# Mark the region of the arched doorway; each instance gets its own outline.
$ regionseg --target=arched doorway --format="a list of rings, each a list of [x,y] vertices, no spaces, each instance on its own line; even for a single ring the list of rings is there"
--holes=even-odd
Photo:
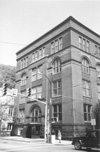
[[[36,138],[40,137],[41,127],[42,123],[41,116],[41,109],[38,105],[34,105],[31,109],[30,114],[31,120],[31,124],[30,122],[31,126],[31,138]]]

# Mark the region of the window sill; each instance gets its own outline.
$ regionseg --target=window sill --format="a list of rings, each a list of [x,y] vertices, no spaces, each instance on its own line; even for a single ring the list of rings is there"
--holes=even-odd
[[[84,123],[92,124],[91,123],[91,121],[84,121]]]
[[[83,97],[87,98],[91,98],[91,96],[87,96],[83,95]]]

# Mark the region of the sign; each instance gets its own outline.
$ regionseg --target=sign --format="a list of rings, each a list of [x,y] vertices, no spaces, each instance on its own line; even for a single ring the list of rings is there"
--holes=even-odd
[[[18,90],[16,89],[12,89],[12,94],[13,96],[17,96],[18,92]]]
[[[91,125],[95,126],[96,124],[96,120],[95,119],[91,119]]]

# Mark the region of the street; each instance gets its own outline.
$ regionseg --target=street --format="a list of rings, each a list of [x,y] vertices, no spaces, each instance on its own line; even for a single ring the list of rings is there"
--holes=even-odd
[[[58,143],[52,144],[46,143],[43,141],[35,141],[34,139],[34,142],[21,141],[9,140],[0,139],[0,152],[97,152],[100,150],[85,150],[87,149],[82,150],[78,151],[80,150],[75,150],[73,145],[69,144],[62,144]]]

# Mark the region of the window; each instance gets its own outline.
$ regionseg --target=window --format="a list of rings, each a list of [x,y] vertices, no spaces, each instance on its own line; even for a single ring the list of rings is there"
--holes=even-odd
[[[98,47],[98,55],[100,58],[100,47]]]
[[[62,37],[58,39],[57,39],[53,42],[51,44],[51,54],[58,52],[60,50],[62,50]]]
[[[54,42],[52,42],[51,45],[51,54],[55,53],[54,52]]]
[[[61,81],[60,80],[58,81],[54,81],[53,84],[53,96],[57,96],[61,95]]]
[[[89,74],[90,73],[89,64],[88,60],[84,58],[83,60],[82,58],[82,72],[86,74]]]
[[[45,47],[44,47],[40,49],[39,52],[39,58],[41,58],[45,56]]]
[[[31,80],[34,81],[36,80],[36,69],[37,68],[33,69],[32,70]]]
[[[35,55],[35,62],[38,58],[38,52],[36,50]]]
[[[38,106],[34,108],[34,110],[33,108],[31,112],[32,122],[41,122],[41,116],[40,118],[41,114],[41,111]]]
[[[53,117],[58,118],[58,121],[61,121],[62,119],[62,105],[60,104],[56,105],[53,105]]]
[[[39,52],[39,58],[43,57],[42,56],[42,49],[40,49]]]
[[[83,38],[79,36],[79,48],[85,50],[83,51],[89,52],[90,48],[90,46],[89,41],[84,38]],[[83,43],[82,44],[82,42],[83,42]]]
[[[37,98],[41,98],[42,96],[42,86],[38,86],[40,87],[37,87]]]
[[[86,43],[84,38],[83,40],[83,49],[85,52],[86,48]]]
[[[36,99],[36,88],[32,88],[31,93],[33,99]]]
[[[21,60],[21,70],[23,67],[23,60]]]
[[[100,57],[100,47],[96,45],[95,46],[95,55],[98,57]]]
[[[55,43],[55,52],[58,52],[58,40],[56,40]]]
[[[85,80],[83,80],[83,96],[91,97],[90,96],[90,82],[89,82]]]
[[[92,106],[87,104],[84,104],[83,109],[84,107],[83,111],[84,109],[84,121],[90,122],[91,120],[92,108]]]
[[[59,38],[59,50],[62,50],[62,38]]]
[[[35,53],[33,53],[32,56],[32,62],[36,61],[35,60]]]
[[[43,47],[42,52],[42,57],[46,56],[45,55],[45,47]]]
[[[86,47],[86,51],[89,52],[89,46],[90,48],[89,44],[89,41],[87,41]]]
[[[26,98],[26,90],[25,90],[21,91],[22,96],[21,94],[21,99]]]
[[[42,65],[36,68],[32,69],[31,79],[32,81],[36,81],[37,79],[41,79],[42,77]]]
[[[96,86],[98,87],[98,99],[100,99],[100,85]]]
[[[82,49],[82,39],[83,38],[79,37],[79,48]]]
[[[100,78],[100,67],[99,63],[96,67],[97,75],[98,78]]]
[[[26,85],[26,74],[23,74],[21,78],[21,86],[24,85]]]
[[[26,110],[23,109],[19,110],[19,116],[20,118],[24,118],[25,116],[25,111]]]
[[[28,66],[28,57],[24,57],[26,58],[21,59],[21,69],[22,69]]]
[[[13,115],[14,109],[11,107],[9,107],[9,117],[13,117]]]
[[[55,74],[61,72],[61,63],[59,59],[56,59],[53,63],[53,73]]]
[[[42,97],[42,86],[37,86],[39,87],[32,88],[31,94],[33,99],[40,98]]]
[[[41,79],[42,77],[42,66],[39,66],[37,69],[37,79]]]

